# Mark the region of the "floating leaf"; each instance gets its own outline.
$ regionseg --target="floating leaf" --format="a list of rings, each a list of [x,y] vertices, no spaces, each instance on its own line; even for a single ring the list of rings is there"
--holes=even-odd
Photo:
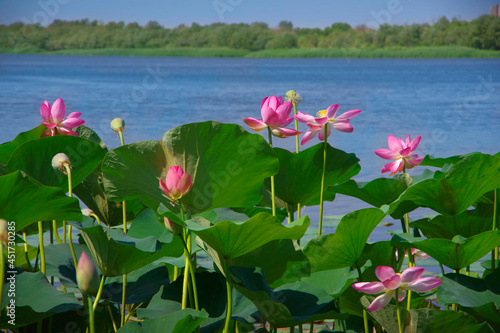
[[[484,194],[495,189],[500,188],[500,177],[497,176],[500,172],[500,155],[491,156],[486,154],[475,153],[464,156],[464,158],[454,164],[442,179],[430,179],[419,182],[410,187],[403,193],[397,201],[392,204],[389,213],[395,218],[399,219],[406,213],[411,211],[419,207],[428,207],[444,215],[459,215],[471,206]]]
[[[321,143],[297,153],[292,153],[287,150],[279,148],[274,148],[280,166],[278,174],[274,176],[275,186],[275,195],[287,203],[294,206],[300,203],[307,205],[318,205],[320,198],[320,190],[321,184],[323,163],[324,145]],[[325,187],[343,183],[360,172],[359,159],[353,154],[349,154],[328,145],[327,154],[325,178]],[[270,190],[270,181],[266,181],[266,187]]]
[[[303,251],[305,255],[309,258],[312,272],[353,266],[360,257],[370,234],[386,215],[385,211],[375,208],[368,208],[349,213],[343,217],[334,234],[322,235],[311,240],[306,246]]]
[[[20,171],[17,171],[4,176],[0,176],[0,215],[4,220],[16,222],[16,230],[20,231],[27,226],[38,221],[55,220],[67,220],[82,221],[83,219],[78,200],[74,198],[67,197],[63,191],[59,188],[44,186],[34,179]]]

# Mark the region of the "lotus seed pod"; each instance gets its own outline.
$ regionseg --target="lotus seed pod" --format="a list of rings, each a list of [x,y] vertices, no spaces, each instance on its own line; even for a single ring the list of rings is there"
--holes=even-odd
[[[70,161],[67,155],[63,153],[59,153],[55,155],[52,160],[52,167],[56,170],[58,170],[65,173],[66,174],[65,164],[67,164],[71,167]]]

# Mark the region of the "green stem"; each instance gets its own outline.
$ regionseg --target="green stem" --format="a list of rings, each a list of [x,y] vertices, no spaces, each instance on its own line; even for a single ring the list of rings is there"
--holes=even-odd
[[[314,321],[310,323],[310,327],[309,332],[312,332],[310,333],[314,332]]]
[[[66,243],[67,235],[67,231],[66,227],[67,225],[66,221],[63,221],[63,238],[62,243]]]
[[[444,267],[442,263],[439,263],[441,269],[442,275],[445,275]]]
[[[497,189],[494,190],[493,207],[493,211],[492,226],[492,230],[497,230],[496,220],[497,214]],[[495,248],[492,252],[492,270],[496,269],[496,264],[499,258],[499,249],[500,248],[496,247]]]
[[[27,237],[26,231],[23,230],[22,234],[23,234],[24,243],[25,257],[27,263],[30,271],[34,271],[33,270],[31,263],[29,259],[29,250],[28,246]],[[0,281],[2,281],[1,279]]]
[[[86,296],[88,303],[89,321],[89,333],[95,333],[94,316],[94,314],[92,302],[92,297],[89,295]]]
[[[290,331],[290,333],[294,333],[295,329],[294,326],[291,326],[290,329],[289,333]]]
[[[43,228],[42,221],[38,221],[39,242],[40,255],[40,259],[41,263],[40,270],[45,276],[46,273],[45,252],[44,249],[43,230]]]
[[[327,132],[329,124],[330,123],[326,123],[324,126],[324,133],[325,131],[324,138],[323,160],[322,173],[321,183],[320,196],[320,213],[319,220],[318,235],[320,236],[322,233],[323,212],[324,200],[325,175],[326,164],[327,152]]]
[[[178,276],[179,276],[179,268],[176,266],[174,266],[173,279],[173,281],[177,280]]]
[[[272,212],[273,216],[276,216],[276,210],[275,195],[275,191],[274,176],[272,176],[270,177],[271,185],[271,190],[272,208]],[[268,132],[269,144],[271,148],[273,147],[272,142],[272,133],[270,128],[268,126]]]
[[[398,291],[396,288],[395,295],[395,299],[396,303],[397,311],[398,327],[399,333],[402,333],[401,317],[400,312],[400,306],[398,298]]]
[[[96,296],[95,300],[92,307],[92,308],[94,312],[96,308],[100,299],[102,292],[106,277],[103,275],[101,279],[100,285],[97,293]]]
[[[186,264],[189,265],[189,272],[191,279],[194,297],[195,309],[199,311],[199,306],[197,293],[197,289],[195,277],[195,269],[191,260],[190,259],[191,255],[190,254],[190,250],[183,238],[182,240],[184,247],[184,252],[185,258],[189,258],[186,260]],[[189,239],[189,234],[188,237]]]
[[[74,260],[75,270],[77,266],[77,261],[75,252],[72,240],[72,227],[70,224],[68,227],[68,241],[70,249],[72,256],[73,262]]]
[[[111,319],[114,331],[115,333],[118,329],[116,325],[116,322],[115,322],[111,308],[111,306],[106,306],[107,309]]]
[[[295,136],[296,140],[296,153],[298,154],[300,150],[299,149],[299,135]],[[297,104],[294,100],[293,103],[294,116],[295,115],[297,115]],[[297,204],[297,208],[298,216],[296,217],[300,218],[302,216],[300,215],[301,203]],[[297,119],[294,118],[294,120],[295,130],[298,131],[298,123]]]
[[[126,293],[127,275],[125,274],[124,273],[122,281],[123,285],[122,292],[122,306],[121,321],[121,325],[119,326],[123,327],[125,325],[126,309]]]
[[[301,324],[299,324],[298,328],[299,326],[299,333],[303,333],[303,325]]]
[[[369,329],[368,320],[367,312],[364,308],[363,311],[363,317],[364,327],[365,333],[369,333]]]
[[[229,333],[230,327],[230,321],[232,313],[232,287],[230,281],[230,276],[229,267],[227,262],[226,259],[222,259],[223,262],[226,280],[227,298],[227,308],[224,328],[223,333]]]

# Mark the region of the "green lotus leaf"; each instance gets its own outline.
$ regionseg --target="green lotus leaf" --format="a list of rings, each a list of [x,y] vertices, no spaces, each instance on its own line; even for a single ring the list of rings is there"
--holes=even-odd
[[[375,208],[368,208],[349,213],[343,217],[336,230],[333,234],[319,236],[311,240],[306,246],[303,251],[310,261],[312,272],[348,267],[355,265],[357,261],[361,256],[369,236],[377,225],[382,221],[386,214],[383,210]]]
[[[465,211],[486,193],[495,189],[500,188],[500,177],[497,176],[500,172],[500,155],[491,156],[486,154],[474,153],[465,156],[453,165],[443,178],[439,179],[429,179],[416,183],[405,191],[396,202],[392,203],[389,213],[395,218],[399,219],[406,213],[411,211],[419,207],[428,207],[439,213],[446,215],[458,215]]]
[[[445,274],[441,279],[442,283],[438,289],[437,296],[440,304],[458,304],[465,307],[478,307],[489,303],[493,303],[496,305],[497,309],[500,308],[500,271],[496,270],[495,273],[489,275],[484,279],[476,278],[460,274],[452,273]]]
[[[324,145],[320,143],[298,153],[292,153],[287,150],[279,148],[273,148],[279,160],[279,170],[278,174],[274,176],[275,186],[275,195],[282,200],[290,205],[295,206],[300,203],[306,205],[318,205],[320,202],[320,193],[323,163]],[[343,183],[360,172],[359,159],[353,154],[349,154],[328,145],[325,176],[325,187]],[[266,184],[267,189],[270,190],[270,181],[268,180]],[[333,200],[334,196],[330,196],[330,200]]]
[[[104,149],[93,141],[83,138],[72,136],[54,136],[26,142],[17,148],[11,156],[7,164],[7,168],[12,171],[21,170],[25,172],[45,185],[60,187],[66,191],[68,188],[68,177],[58,170],[54,170],[52,166],[52,158],[59,153],[63,153],[67,155],[70,160],[72,168],[72,184],[74,188],[83,181],[98,167],[105,155]]]
[[[430,220],[420,220],[410,223],[410,227],[417,228],[428,238],[442,238],[451,239],[456,235],[461,235],[467,238],[492,229],[492,223],[491,218],[482,218],[475,215],[473,211],[467,211],[455,216],[445,215],[439,215]]]
[[[41,124],[31,130],[18,134],[14,140],[9,142],[2,143],[0,146],[0,163],[7,164],[10,157],[19,146],[28,141],[39,139],[43,133],[47,128]]]
[[[198,311],[191,309],[185,309],[177,312],[170,313],[164,316],[139,322],[129,322],[117,331],[117,333],[148,333],[152,332],[173,333],[191,333],[209,316],[204,310]]]

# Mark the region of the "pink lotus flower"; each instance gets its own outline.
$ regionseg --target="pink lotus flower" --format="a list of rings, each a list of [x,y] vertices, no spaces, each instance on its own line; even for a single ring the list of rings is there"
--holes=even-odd
[[[330,105],[326,110],[318,111],[317,118],[299,111],[295,117],[299,122],[306,123],[309,128],[301,140],[301,145],[305,144],[314,138],[319,131],[318,137],[321,141],[325,141],[325,124],[328,124],[332,126],[327,126],[326,138],[328,138],[331,133],[331,128],[344,132],[353,133],[353,128],[350,124],[350,118],[351,118],[359,114],[362,110],[351,110],[346,112],[335,118],[335,116],[339,108],[338,104]]]
[[[43,119],[42,124],[48,128],[42,135],[42,137],[49,136],[54,136],[58,134],[65,135],[69,135],[78,136],[78,134],[71,129],[82,125],[86,122],[79,118],[82,114],[79,112],[73,112],[69,114],[66,120],[64,120],[66,109],[63,100],[60,98],[53,103],[52,109],[47,100],[42,104],[40,109],[41,115]]]
[[[189,191],[193,185],[191,176],[183,171],[182,167],[178,166],[172,166],[167,173],[166,177],[165,182],[160,178],[159,185],[162,190],[169,199],[173,201],[177,201],[179,199]]]
[[[419,164],[423,159],[423,157],[419,157],[415,154],[409,155],[416,150],[421,139],[421,135],[413,140],[410,140],[410,135],[407,136],[406,141],[404,141],[400,138],[398,139],[392,135],[389,135],[388,142],[389,149],[379,149],[375,151],[377,155],[385,159],[394,159],[395,161],[387,164],[383,167],[382,172],[383,173],[391,171],[391,176],[399,172],[403,172],[407,169],[410,169]]]
[[[359,291],[370,294],[377,294],[383,292],[383,294],[375,298],[367,309],[368,312],[376,311],[386,306],[390,302],[391,298],[395,298],[396,294],[396,290],[398,290],[398,301],[400,302],[406,297],[406,290],[409,290],[417,292],[427,292],[439,286],[443,282],[439,279],[434,277],[429,277],[421,278],[425,268],[415,267],[406,268],[401,274],[396,274],[392,268],[387,266],[380,266],[376,268],[375,273],[377,277],[381,282],[364,282],[354,283],[351,287]]]
[[[77,283],[78,287],[82,293],[90,294],[94,294],[98,291],[99,285],[99,278],[95,267],[92,261],[85,252],[82,252],[81,256],[78,262],[76,273]]]
[[[282,138],[289,136],[295,136],[303,133],[292,129],[284,128],[292,122],[293,117],[288,117],[293,108],[292,102],[283,102],[281,97],[277,98],[276,96],[271,96],[263,99],[261,106],[261,114],[263,119],[255,119],[251,117],[247,118],[242,118],[245,123],[252,129],[256,131],[261,131],[268,127],[271,129],[272,135]]]

